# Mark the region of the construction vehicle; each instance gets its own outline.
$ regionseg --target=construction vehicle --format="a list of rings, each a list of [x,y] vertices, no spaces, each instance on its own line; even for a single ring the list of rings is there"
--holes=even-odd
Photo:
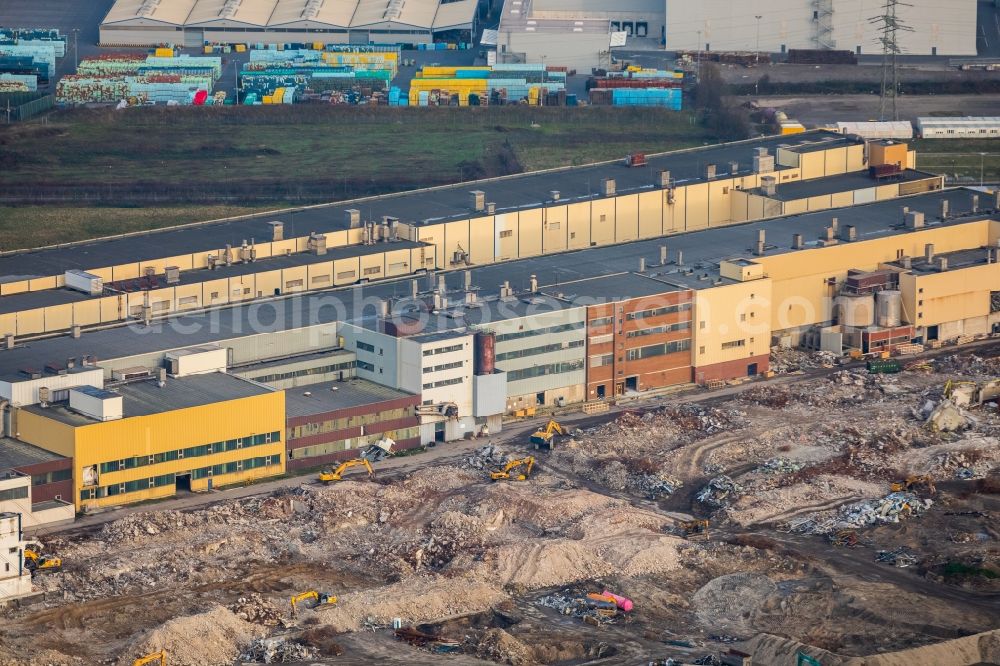
[[[505,465],[501,471],[491,472],[490,477],[491,481],[504,480],[509,480],[524,481],[529,478],[535,462],[535,458],[530,455],[524,458],[512,460]],[[523,471],[512,474],[513,470],[523,467]]]
[[[158,661],[159,666],[166,666],[167,662],[167,654],[165,650],[160,650],[160,651],[138,658],[134,660],[132,666],[144,666]]]
[[[296,616],[296,608],[298,604],[305,602],[311,602],[310,608],[317,608],[327,606],[331,606],[337,603],[337,597],[335,596],[317,592],[316,590],[311,590],[292,596],[290,600],[292,617]]]
[[[890,487],[892,492],[908,492],[919,486],[925,486],[930,495],[936,494],[936,488],[932,477],[928,475],[910,475],[905,480],[898,482],[893,482]]]
[[[33,540],[25,543],[24,550],[24,562],[25,566],[33,575],[37,573],[48,573],[61,571],[62,566],[62,562],[61,558],[43,553],[43,546],[40,541]]]
[[[536,450],[552,450],[556,435],[565,436],[569,436],[569,430],[554,420],[550,419],[544,428],[539,429],[531,435],[530,440]]]
[[[341,480],[344,473],[347,469],[357,466],[364,466],[367,470],[369,480],[375,479],[375,473],[369,461],[364,458],[358,458],[342,462],[336,469],[326,468],[319,473],[318,480],[323,483],[326,484]]]
[[[680,522],[679,526],[684,537],[690,540],[707,540],[709,537],[709,520],[686,520]]]

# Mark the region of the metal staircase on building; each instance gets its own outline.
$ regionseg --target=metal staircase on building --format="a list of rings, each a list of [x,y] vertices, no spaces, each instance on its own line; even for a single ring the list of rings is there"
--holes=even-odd
[[[836,46],[836,42],[833,38],[833,0],[813,0],[812,5],[814,13],[813,20],[815,31],[814,40],[817,49],[834,49]]]

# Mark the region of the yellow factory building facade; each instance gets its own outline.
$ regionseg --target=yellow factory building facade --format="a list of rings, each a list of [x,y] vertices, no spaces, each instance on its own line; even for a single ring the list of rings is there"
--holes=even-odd
[[[73,459],[74,502],[78,511],[172,496],[181,491],[204,491],[285,473],[284,447],[285,415],[284,392],[219,372],[163,380],[147,380],[104,389],[90,386],[69,390],[69,404],[36,405],[18,409],[15,417],[20,440]]]

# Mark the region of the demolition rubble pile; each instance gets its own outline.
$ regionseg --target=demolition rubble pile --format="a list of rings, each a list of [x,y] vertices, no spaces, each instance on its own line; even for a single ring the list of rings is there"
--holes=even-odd
[[[915,494],[906,492],[892,492],[883,498],[854,503],[841,507],[834,516],[827,517],[817,514],[797,518],[787,523],[787,530],[796,533],[825,535],[839,530],[864,528],[883,523],[894,523],[911,516],[920,516],[933,504],[932,500],[919,498]]]
[[[777,374],[786,374],[823,367],[832,367],[840,362],[840,357],[831,352],[822,351],[810,352],[790,348],[772,347],[770,353],[769,368]]]
[[[201,666],[205,664],[231,663],[241,654],[241,650],[262,633],[261,629],[242,620],[223,606],[215,606],[207,611],[196,615],[174,618],[154,629],[140,634],[126,654],[117,661],[119,666],[130,664],[138,657],[162,650],[168,653],[171,666]]]
[[[699,501],[713,507],[720,508],[726,506],[742,492],[742,488],[729,477],[725,475],[721,475],[711,479],[709,482],[696,496]]]
[[[281,637],[273,638],[257,638],[242,652],[240,659],[245,662],[270,664],[287,663],[294,663],[314,658],[318,654],[315,649],[289,641]]]
[[[239,618],[247,622],[264,626],[276,626],[281,622],[282,612],[277,606],[257,593],[253,593],[245,597],[240,597],[234,605],[230,606],[230,610]]]
[[[476,451],[465,459],[462,466],[465,468],[479,470],[500,468],[507,464],[512,457],[497,446],[492,444],[487,444]]]

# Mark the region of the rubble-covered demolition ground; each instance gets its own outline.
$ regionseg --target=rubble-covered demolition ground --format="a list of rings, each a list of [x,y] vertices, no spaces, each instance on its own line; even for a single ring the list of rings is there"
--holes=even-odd
[[[998,635],[962,638],[1000,628],[1000,535],[995,517],[1000,509],[1000,415],[995,402],[963,405],[962,389],[1000,377],[1000,363],[967,354],[944,358],[891,376],[833,368],[826,376],[784,384],[762,383],[736,395],[629,414],[558,441],[553,452],[534,452],[536,465],[528,481],[489,481],[488,472],[530,451],[526,445],[489,446],[462,462],[432,465],[400,478],[318,485],[307,479],[295,489],[184,512],[161,510],[132,514],[92,532],[47,540],[48,549],[64,559],[64,571],[34,579],[47,595],[40,605],[0,612],[0,664],[129,664],[138,656],[165,648],[171,666],[258,663],[644,664],[669,658],[690,664],[733,647],[770,656],[754,663],[793,663],[798,648],[823,657],[823,665],[856,663],[849,658],[876,654],[864,664],[946,665],[975,649],[984,663],[1000,661]],[[290,596],[310,589],[337,596],[337,604],[291,612]],[[709,518],[708,539],[685,539],[679,520]],[[894,491],[889,484],[924,474],[932,478],[934,492],[924,482]],[[891,654],[925,645],[923,653]]]

